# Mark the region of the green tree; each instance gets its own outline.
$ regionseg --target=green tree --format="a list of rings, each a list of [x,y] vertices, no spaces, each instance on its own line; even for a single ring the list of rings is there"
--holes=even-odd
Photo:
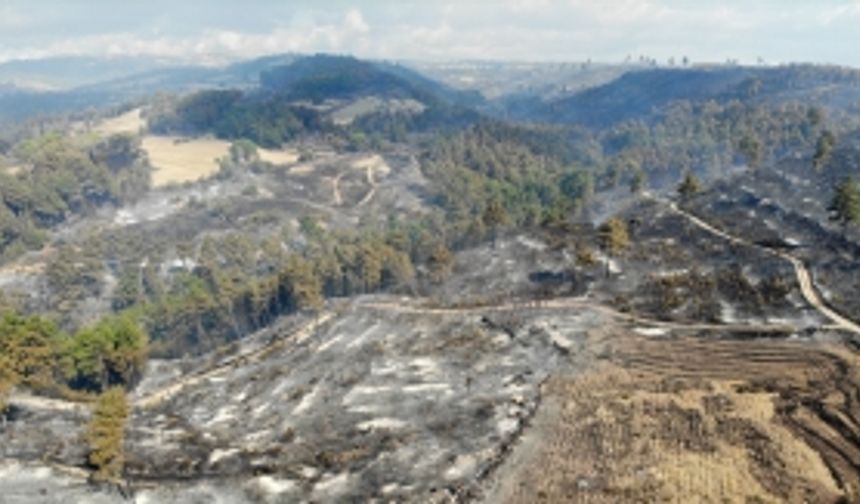
[[[454,262],[454,258],[449,249],[444,244],[440,243],[434,248],[429,257],[428,264],[431,281],[435,283],[442,283],[450,275]]]
[[[234,163],[243,164],[254,162],[259,160],[259,154],[257,146],[250,140],[244,139],[240,139],[232,142],[230,149],[230,158]]]
[[[851,178],[847,178],[836,187],[833,199],[828,209],[831,214],[831,219],[837,221],[845,227],[860,223],[860,187],[855,179]]]
[[[324,301],[322,295],[322,281],[312,262],[298,255],[292,255],[288,259],[282,275],[297,308],[317,311],[322,308]]]
[[[599,234],[600,246],[608,255],[613,256],[619,255],[630,246],[630,240],[627,225],[620,218],[614,217],[603,224],[599,229]]]
[[[574,170],[563,175],[560,181],[560,188],[563,194],[573,201],[577,202],[588,199],[593,195],[594,189],[594,182],[590,173],[583,170]]]
[[[36,387],[46,387],[54,382],[54,372],[57,361],[58,344],[60,339],[59,331],[54,323],[40,317],[25,317],[15,314],[7,314],[0,322],[0,356],[4,356],[6,364],[9,368],[8,377],[15,377],[26,385]]]
[[[819,137],[817,142],[815,152],[813,156],[813,168],[820,171],[829,160],[832,154],[832,151],[836,143],[836,138],[832,131],[828,130],[824,130]]]
[[[576,264],[584,268],[590,268],[597,264],[598,260],[596,255],[594,251],[589,247],[584,245],[579,245],[576,249]]]
[[[745,156],[748,166],[752,169],[758,168],[762,160],[762,145],[760,140],[755,136],[751,134],[747,134],[742,137],[738,145],[739,151]]]
[[[120,315],[105,318],[96,324],[79,330],[67,345],[65,353],[68,359],[67,372],[73,385],[93,390],[102,390],[111,385],[130,385],[141,375],[148,356],[148,335],[132,315]]]
[[[647,181],[647,176],[643,170],[637,168],[631,178],[630,183],[630,192],[635,194],[641,192],[645,188]]]
[[[89,448],[88,460],[95,470],[93,480],[104,482],[118,482],[122,477],[125,461],[125,453],[124,446],[126,422],[129,414],[129,407],[124,390],[119,387],[113,387],[108,389],[99,396],[94,406],[91,418],[87,428],[86,438]]]
[[[0,417],[2,417],[5,423],[5,414],[7,407],[7,403],[9,395],[20,379],[14,368],[13,364],[7,356],[0,354]]]
[[[506,225],[510,222],[510,218],[504,206],[499,198],[494,198],[489,201],[483,213],[482,220],[484,225],[491,230],[493,243],[495,245],[497,240],[499,228]]]
[[[696,175],[692,172],[688,171],[679,185],[677,189],[678,193],[682,200],[687,200],[702,191],[701,183]]]

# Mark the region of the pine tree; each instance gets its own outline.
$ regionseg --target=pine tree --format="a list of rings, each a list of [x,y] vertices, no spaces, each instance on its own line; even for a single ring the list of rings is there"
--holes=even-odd
[[[495,246],[498,234],[498,229],[502,226],[508,224],[510,220],[507,212],[501,201],[497,198],[493,198],[488,204],[484,211],[482,219],[485,226],[489,228],[492,232],[493,245]]]
[[[637,169],[634,173],[630,181],[630,192],[635,194],[641,192],[645,187],[647,181],[647,177],[644,171]]]
[[[824,130],[817,141],[816,148],[813,158],[813,167],[817,170],[821,170],[831,157],[832,151],[836,143],[836,136],[829,130]]]
[[[9,358],[3,355],[0,355],[0,417],[2,417],[5,423],[5,415],[9,395],[19,380],[19,376],[15,371],[13,366]]]
[[[839,222],[845,227],[860,223],[860,187],[854,178],[847,178],[836,187],[835,194],[833,199],[828,209],[831,213],[831,219]]]
[[[743,154],[747,161],[749,168],[754,169],[758,167],[762,160],[762,145],[759,139],[752,135],[748,134],[741,139],[738,145],[740,152]]]
[[[299,309],[309,309],[315,311],[321,309],[324,303],[322,295],[322,282],[313,265],[309,260],[299,256],[291,256],[287,263],[283,273],[284,277],[294,301]]]
[[[610,219],[599,228],[599,236],[601,248],[608,254],[612,256],[618,255],[628,248],[630,244],[630,240],[627,225],[620,219],[616,217]]]
[[[109,389],[101,394],[96,401],[88,427],[86,436],[90,451],[88,458],[95,471],[93,475],[93,480],[107,482],[117,482],[122,476],[125,460],[124,444],[126,423],[129,413],[129,408],[124,390],[118,386]]]
[[[682,200],[687,200],[701,191],[702,189],[701,183],[694,173],[688,171],[677,190]]]
[[[429,258],[428,264],[430,271],[430,277],[433,282],[440,283],[444,281],[450,274],[454,260],[452,255],[448,248],[443,244],[439,244],[434,249]]]

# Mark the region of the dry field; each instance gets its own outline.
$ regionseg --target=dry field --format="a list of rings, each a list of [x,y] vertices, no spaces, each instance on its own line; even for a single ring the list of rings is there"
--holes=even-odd
[[[856,354],[846,349],[809,343],[684,339],[653,339],[615,334],[607,346],[602,363],[582,376],[551,379],[544,387],[544,402],[529,432],[496,477],[487,502],[552,502],[615,503],[619,502],[792,503],[858,502],[860,498],[860,440],[858,390],[860,371]]]
[[[261,160],[274,165],[290,165],[299,161],[299,154],[297,150],[293,149],[288,149],[274,150],[259,148],[258,152]]]
[[[142,108],[137,108],[118,116],[102,121],[99,125],[94,128],[95,133],[105,136],[124,133],[138,134],[145,126],[145,122],[141,114]]]
[[[169,136],[145,136],[142,142],[143,149],[147,152],[150,162],[154,169],[153,176],[153,187],[162,187],[169,184],[175,184],[196,181],[210,176],[217,172],[219,168],[217,160],[229,154],[230,142],[214,139],[191,139]]]
[[[231,142],[212,138],[191,138],[175,136],[160,136],[148,135],[143,138],[142,147],[147,152],[151,164],[154,168],[153,177],[153,187],[162,187],[169,184],[192,182],[206,178],[216,173],[219,168],[218,159],[228,156]],[[258,152],[262,160],[277,165],[289,165],[298,161],[299,153],[292,149],[274,150],[260,148]]]

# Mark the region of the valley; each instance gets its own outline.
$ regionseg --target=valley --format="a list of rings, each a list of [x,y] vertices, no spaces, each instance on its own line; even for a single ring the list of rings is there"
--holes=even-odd
[[[209,70],[187,90],[134,100],[121,107],[4,131],[3,165],[28,169],[0,172],[0,407],[0,503],[123,502],[860,502],[860,319],[858,262],[860,195],[852,202],[860,117],[847,103],[860,98],[856,71],[826,67],[722,67],[655,69],[646,66],[415,65],[448,85],[398,64],[319,54],[246,63],[259,71],[259,82],[207,87],[206,80],[233,70]]]

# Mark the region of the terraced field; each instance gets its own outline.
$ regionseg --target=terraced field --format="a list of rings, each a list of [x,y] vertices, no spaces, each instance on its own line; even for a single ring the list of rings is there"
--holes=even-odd
[[[860,458],[858,439],[858,363],[856,355],[840,347],[807,342],[714,340],[697,338],[651,339],[614,331],[602,338],[604,362],[583,376],[555,378],[544,387],[544,404],[534,426],[500,474],[486,502],[835,502],[841,499],[855,503],[860,496],[857,462]]]

